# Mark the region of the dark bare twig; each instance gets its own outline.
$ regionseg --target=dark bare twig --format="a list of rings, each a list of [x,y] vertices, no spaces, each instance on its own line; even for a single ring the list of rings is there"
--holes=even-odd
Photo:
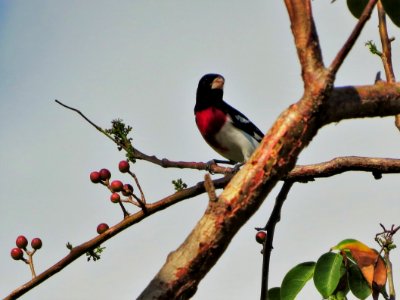
[[[365,8],[356,25],[348,38],[332,62],[329,68],[332,77],[334,77],[350,51],[355,43],[363,28],[366,23],[370,17],[372,11],[378,0],[369,0],[369,1]]]
[[[260,300],[268,300],[268,281],[270,260],[271,254],[273,247],[273,241],[276,224],[280,221],[281,217],[281,212],[283,204],[286,199],[289,192],[293,185],[294,181],[285,181],[275,201],[275,205],[266,225],[262,228],[255,228],[258,230],[265,230],[267,233],[267,235],[263,245],[263,257],[262,274],[261,295]]]
[[[80,115],[82,117],[89,123],[98,130],[105,134],[106,134],[102,128],[98,126],[85,116],[82,112],[77,109],[64,104],[58,100],[56,98],[55,102],[62,106],[66,108],[74,111]],[[113,138],[109,136],[112,140],[113,140]]]

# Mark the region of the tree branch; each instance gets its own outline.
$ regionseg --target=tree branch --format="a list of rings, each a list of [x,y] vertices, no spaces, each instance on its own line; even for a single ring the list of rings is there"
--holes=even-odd
[[[165,209],[170,206],[181,201],[194,197],[205,192],[204,182],[198,182],[195,186],[179,191],[152,204],[147,204],[145,213],[142,209],[136,213],[126,217],[122,221],[111,227],[107,231],[84,243],[71,249],[70,253],[54,265],[38,275],[28,282],[16,289],[3,299],[5,300],[9,300],[18,298],[47,279],[60,271],[85,253],[96,248],[106,241],[119,233],[125,229],[139,222],[155,213]],[[228,175],[224,177],[213,181],[213,185],[217,188],[221,188],[225,186],[232,176]]]
[[[386,21],[386,15],[381,1],[378,1],[377,5],[378,11],[379,27],[379,31],[382,48],[382,53],[381,57],[385,72],[387,82],[391,83],[395,83],[395,76],[393,71],[392,62],[391,46],[391,42],[388,35]]]
[[[338,157],[326,162],[303,166],[300,165],[295,167],[288,175],[285,179],[298,182],[305,182],[314,180],[316,178],[322,178],[329,177],[350,171],[364,171],[373,173],[375,178],[378,179],[380,174],[399,173],[400,169],[400,159],[382,158],[359,157],[353,156],[346,157]]]
[[[152,156],[145,154],[132,146],[133,152],[133,158],[147,161],[160,166],[164,168],[184,168],[210,171],[212,173],[225,174],[233,172],[233,168],[227,167],[222,167],[217,164],[213,163],[193,162],[175,161],[171,161],[165,158],[161,159],[157,158],[156,156]],[[106,130],[97,125],[87,117],[81,111],[77,109],[62,103],[58,100],[55,100],[55,102],[62,106],[79,114],[83,118],[90,124],[103,134],[113,141],[117,146],[119,146],[128,152],[128,149],[124,145],[120,145]]]
[[[348,38],[332,62],[329,68],[330,73],[332,77],[334,77],[350,51],[355,43],[367,21],[369,20],[372,11],[378,0],[369,0],[369,1],[359,19],[356,25]]]
[[[264,228],[257,228],[257,230],[265,230],[267,233],[266,239],[263,244],[263,258],[262,275],[261,300],[268,300],[268,285],[269,269],[271,253],[273,249],[273,242],[276,224],[281,220],[281,212],[283,204],[286,199],[289,192],[292,187],[294,182],[290,180],[285,181],[277,197],[276,196],[275,204],[267,223]]]
[[[175,193],[152,204],[146,204],[147,210],[145,214],[142,210],[134,214],[129,216],[119,223],[113,226],[103,234],[96,237],[72,249],[70,253],[54,265],[46,270],[30,281],[15,290],[3,299],[15,299],[24,294],[50,277],[56,274],[75,260],[89,251],[99,246],[106,241],[125,229],[143,220],[153,214],[181,201],[197,196],[205,192],[206,181],[198,183],[194,186]],[[336,175],[348,171],[364,171],[378,174],[391,173],[400,173],[400,159],[379,158],[357,157],[341,157],[335,158],[330,161],[312,165],[300,166],[296,166],[288,175],[285,179],[294,182],[303,182]],[[211,181],[206,185],[219,189],[224,188],[229,181],[232,175],[228,175],[223,178]],[[213,201],[218,201],[216,197],[212,196]]]
[[[317,33],[312,13],[311,2],[308,0],[285,0],[286,7],[288,12],[291,24],[291,28],[295,42],[298,56],[301,64],[303,81],[306,89],[314,80],[324,68],[323,60]]]
[[[333,89],[329,99],[326,103],[318,116],[319,122],[321,127],[328,124],[337,122],[348,119],[372,117],[381,117],[392,116],[400,113],[400,83],[391,84],[379,81],[375,84],[366,86],[351,86],[335,88]]]

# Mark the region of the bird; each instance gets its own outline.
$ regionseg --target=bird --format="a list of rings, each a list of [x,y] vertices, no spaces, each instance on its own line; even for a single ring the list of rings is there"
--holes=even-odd
[[[242,163],[246,162],[262,140],[264,136],[261,130],[252,123],[246,116],[223,100],[223,92],[225,81],[223,75],[210,73],[203,76],[199,82],[196,94],[196,103],[194,108],[195,120],[198,128],[205,141],[218,153],[227,159],[232,163]]]

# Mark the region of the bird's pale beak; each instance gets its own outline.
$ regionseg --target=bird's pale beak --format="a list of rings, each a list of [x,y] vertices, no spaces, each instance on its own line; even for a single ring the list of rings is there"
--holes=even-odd
[[[220,77],[218,77],[214,79],[211,85],[211,89],[223,89],[224,85],[224,78]]]

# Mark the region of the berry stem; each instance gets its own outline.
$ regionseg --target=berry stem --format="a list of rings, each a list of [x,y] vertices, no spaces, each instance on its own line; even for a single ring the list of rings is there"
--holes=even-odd
[[[128,217],[129,215],[129,214],[125,208],[121,201],[118,201],[119,204],[123,212],[124,216],[124,218]]]
[[[33,256],[36,251],[35,249],[32,251],[26,251],[27,255],[28,255],[28,259],[25,261],[29,266],[31,271],[32,277],[33,278],[37,277],[36,276],[36,274],[33,261]]]
[[[140,201],[137,199],[141,205],[142,209],[144,210],[143,206],[144,207],[146,203],[146,201],[143,190],[142,190],[141,186],[137,177],[133,172],[129,171],[129,173],[133,178],[140,192],[141,196],[141,201]]]

